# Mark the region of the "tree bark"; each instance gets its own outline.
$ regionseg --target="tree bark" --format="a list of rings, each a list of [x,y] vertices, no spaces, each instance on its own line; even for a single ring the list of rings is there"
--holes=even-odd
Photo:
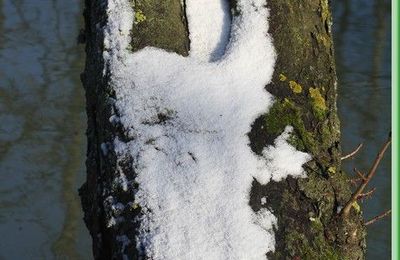
[[[290,142],[298,149],[311,154],[314,159],[304,166],[308,177],[303,179],[289,178],[280,182],[271,182],[264,186],[254,181],[249,204],[255,210],[268,206],[278,219],[278,228],[275,233],[276,239],[276,251],[267,255],[269,259],[363,259],[365,248],[365,231],[360,212],[354,208],[348,218],[343,218],[338,212],[351,196],[350,184],[340,165],[340,128],[336,108],[336,75],[331,30],[331,16],[328,0],[309,0],[305,1],[285,0],[270,0],[267,4],[270,10],[269,28],[278,57],[272,81],[266,88],[277,99],[268,114],[262,116],[255,121],[249,134],[252,150],[259,154],[265,146],[273,143],[274,139],[283,132],[286,125],[293,125],[294,131]],[[95,259],[122,259],[124,253],[131,259],[138,259],[135,240],[138,224],[132,220],[141,212],[137,209],[115,210],[108,199],[110,195],[122,202],[131,201],[134,195],[115,186],[114,179],[122,173],[130,180],[135,180],[135,174],[131,166],[133,159],[110,152],[106,154],[101,151],[117,136],[122,140],[128,140],[122,125],[110,124],[109,118],[118,113],[110,100],[116,97],[109,83],[110,79],[102,56],[104,33],[102,29],[107,21],[106,6],[102,0],[86,0],[84,13],[86,48],[87,57],[85,70],[81,77],[86,93],[88,123],[87,180],[80,190],[86,223],[93,240],[93,252]],[[131,45],[133,52],[149,45],[184,55],[188,55],[189,43],[185,12],[180,0],[134,0],[131,2],[147,16],[145,21],[133,24]],[[108,227],[107,221],[116,214],[126,220],[117,226]],[[230,0],[232,15],[236,15],[235,0]],[[268,199],[264,207],[261,203],[262,196]],[[132,242],[127,246],[125,238]]]

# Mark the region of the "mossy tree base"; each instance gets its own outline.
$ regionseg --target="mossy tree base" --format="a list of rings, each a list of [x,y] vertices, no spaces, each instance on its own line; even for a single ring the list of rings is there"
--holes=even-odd
[[[314,159],[304,166],[309,177],[302,179],[289,178],[278,183],[272,181],[264,186],[254,181],[249,205],[255,210],[261,209],[261,197],[266,197],[268,206],[279,220],[276,232],[276,251],[267,255],[269,259],[363,259],[365,248],[365,231],[360,212],[354,208],[348,218],[344,219],[336,212],[349,200],[351,193],[346,174],[341,171],[339,138],[340,134],[336,108],[336,80],[331,31],[331,18],[327,0],[311,0],[305,1],[290,0],[268,1],[270,10],[270,30],[278,56],[272,83],[265,88],[277,98],[269,113],[256,120],[249,135],[251,149],[259,154],[265,146],[272,144],[275,138],[282,133],[286,125],[292,125],[294,129],[290,142],[298,149],[310,153]],[[95,259],[122,259],[124,254],[133,260],[138,258],[135,240],[138,224],[132,220],[141,212],[136,208],[128,208],[120,212],[113,212],[107,199],[111,195],[123,203],[131,201],[135,194],[121,190],[113,180],[122,173],[134,183],[135,175],[131,166],[133,159],[110,152],[106,155],[102,154],[101,146],[112,142],[117,135],[120,140],[130,140],[121,125],[110,123],[109,118],[119,113],[112,103],[116,96],[109,82],[109,73],[103,74],[107,69],[102,56],[104,35],[99,29],[106,23],[107,15],[103,0],[85,0],[85,33],[87,60],[82,79],[86,92],[88,123],[87,181],[80,190],[86,223],[93,239],[93,250]],[[149,45],[185,55],[190,51],[186,19],[181,0],[130,0],[136,10],[132,33],[131,51],[137,51]],[[116,214],[127,221],[116,227],[108,227],[108,220]],[[235,0],[230,0],[234,16],[240,10],[236,10]],[[129,245],[124,245],[123,235],[132,241]]]

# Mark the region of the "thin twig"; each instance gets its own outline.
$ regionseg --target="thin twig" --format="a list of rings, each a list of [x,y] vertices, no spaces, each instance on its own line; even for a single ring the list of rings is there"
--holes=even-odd
[[[366,181],[366,178],[364,174],[358,170],[359,169],[354,168],[354,172],[356,172],[358,176],[359,176],[361,180]]]
[[[351,182],[351,185],[357,185],[358,181],[359,182],[364,180],[360,178],[354,178],[347,181]]]
[[[358,195],[357,199],[362,199],[370,197],[376,190],[376,188],[374,188],[369,191],[365,193],[362,193]]]
[[[367,226],[374,223],[379,220],[385,217],[391,213],[391,209],[390,209],[379,215],[364,223],[365,226]]]
[[[355,150],[348,154],[342,157],[341,156],[341,160],[344,160],[352,157],[356,154],[357,154],[358,151],[362,148],[363,144],[364,143],[360,143]]]
[[[382,159],[385,152],[389,146],[391,142],[391,134],[390,134],[387,141],[385,143],[377,155],[375,160],[372,166],[364,180],[353,194],[351,198],[347,203],[343,209],[342,212],[343,217],[347,217],[349,215],[351,207],[356,201],[358,197],[363,191],[370,181],[375,174],[378,166]]]

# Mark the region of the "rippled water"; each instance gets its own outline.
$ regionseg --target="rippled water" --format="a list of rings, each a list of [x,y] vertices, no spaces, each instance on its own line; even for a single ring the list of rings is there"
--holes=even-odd
[[[79,79],[79,73],[83,70],[84,56],[83,47],[76,44],[76,36],[82,25],[82,0],[0,0],[0,235],[0,259],[91,259],[89,235],[83,223],[77,189],[84,181],[85,169],[84,164],[86,147],[84,134],[86,126],[83,91]],[[350,151],[360,142],[364,142],[365,147],[355,159],[344,163],[349,173],[354,165],[363,170],[367,170],[377,151],[385,139],[390,127],[390,2],[381,0],[336,0],[334,4],[334,28],[339,79],[339,110],[342,122],[343,150]],[[378,188],[376,195],[361,205],[367,219],[390,207],[390,161],[388,153],[371,185]],[[390,222],[388,218],[369,227],[368,246],[368,259],[390,259]]]
[[[76,45],[76,34],[82,23],[81,14],[81,3],[77,0],[0,0],[0,163],[0,259],[52,259],[56,255],[60,259],[88,259],[90,255],[90,245],[87,232],[82,221],[82,215],[76,189],[84,179],[85,137],[85,117],[83,92],[79,79],[79,74],[83,68],[84,49]]]
[[[345,153],[353,150],[360,142],[364,143],[364,147],[354,159],[343,163],[348,173],[353,173],[352,169],[356,167],[362,171],[367,172],[380,148],[386,140],[391,127],[391,34],[391,16],[390,1],[386,0],[341,0],[332,2],[334,13],[334,34],[337,66],[339,78],[339,84],[338,105],[342,128],[342,147]],[[378,169],[377,176],[371,181],[370,188],[377,187],[376,192],[372,197],[361,204],[365,219],[370,219],[386,210],[391,208],[391,168],[390,151],[388,151]],[[390,217],[368,226],[367,249],[367,259],[390,259],[391,248]]]

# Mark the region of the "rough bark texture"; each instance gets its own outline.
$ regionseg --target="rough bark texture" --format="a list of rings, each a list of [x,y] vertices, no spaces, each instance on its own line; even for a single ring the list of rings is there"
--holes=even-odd
[[[271,182],[264,187],[255,181],[251,193],[250,206],[256,210],[262,207],[261,198],[266,196],[268,206],[278,218],[278,228],[275,233],[277,243],[275,252],[268,255],[268,259],[363,259],[365,247],[365,229],[362,223],[361,213],[354,206],[349,218],[344,219],[337,213],[350,197],[351,193],[348,180],[340,165],[339,123],[336,110],[336,80],[331,31],[331,17],[327,0],[271,0],[267,2],[270,9],[270,29],[278,56],[272,83],[265,88],[277,98],[268,114],[257,119],[249,135],[252,150],[257,154],[281,133],[286,125],[292,125],[295,129],[290,141],[299,149],[311,153],[314,159],[304,166],[309,178],[301,179],[289,178],[279,183]],[[122,140],[128,140],[123,127],[109,123],[110,116],[119,114],[113,105],[115,96],[109,82],[106,66],[102,57],[103,45],[103,34],[102,27],[106,21],[106,6],[103,0],[86,0],[84,13],[86,25],[85,32],[87,60],[82,79],[86,92],[88,123],[87,181],[80,190],[86,223],[93,238],[93,252],[96,259],[121,259],[124,253],[131,259],[137,259],[135,234],[138,223],[133,222],[135,216],[140,214],[140,209],[131,208],[120,211],[112,208],[110,199],[117,198],[121,203],[132,201],[132,192],[125,192],[113,181],[122,171],[132,182],[136,176],[131,167],[132,158],[112,153],[102,154],[101,146],[108,146],[117,135]],[[131,3],[138,10],[132,32],[132,51],[148,46],[155,46],[187,56],[189,44],[184,8],[179,0],[135,0]],[[126,220],[108,229],[107,223],[112,217]],[[122,236],[126,236],[133,242],[127,246],[123,245]],[[237,13],[234,0],[230,0],[233,14]]]
[[[308,178],[295,180],[291,178],[278,183],[272,181],[264,187],[255,182],[252,192],[251,206],[257,210],[261,196],[267,196],[266,205],[270,205],[278,219],[278,229],[276,233],[277,247],[275,253],[269,255],[269,259],[363,259],[365,248],[365,228],[362,223],[361,213],[355,209],[347,220],[342,218],[337,213],[350,198],[351,192],[347,176],[341,171],[340,158],[340,127],[336,107],[336,77],[331,30],[331,16],[328,0],[312,0],[304,1],[287,0],[283,1],[267,1],[271,11],[270,29],[278,55],[272,82],[265,88],[276,97],[276,101],[268,114],[261,117],[254,124],[250,137],[253,151],[259,153],[264,146],[271,143],[283,130],[287,124],[293,125],[295,133],[292,137],[292,144],[300,150],[306,151],[314,157],[305,167]]]

